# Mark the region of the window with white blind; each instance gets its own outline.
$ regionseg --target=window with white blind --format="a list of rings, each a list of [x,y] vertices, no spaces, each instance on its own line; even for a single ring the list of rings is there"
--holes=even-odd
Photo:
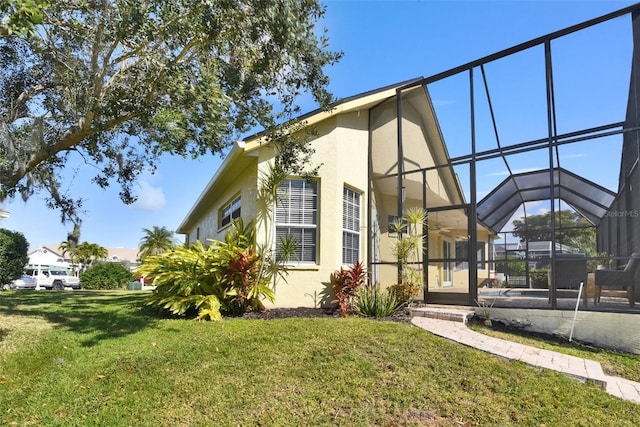
[[[360,193],[345,187],[343,190],[343,230],[342,235],[343,239],[342,246],[342,263],[351,265],[356,263],[359,259],[360,255],[359,251],[360,247]]]
[[[277,191],[278,199],[276,211],[276,258],[280,261],[309,262],[317,263],[318,201],[318,185],[316,181],[308,181],[304,179],[286,179],[279,186]],[[280,243],[287,239],[292,240],[295,248],[294,253],[285,258]]]
[[[234,220],[241,216],[241,198],[242,197],[238,196],[222,208],[220,212],[220,226],[221,228],[229,224]]]

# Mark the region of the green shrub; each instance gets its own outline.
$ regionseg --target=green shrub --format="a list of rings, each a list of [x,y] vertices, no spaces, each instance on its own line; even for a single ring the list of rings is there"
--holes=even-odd
[[[8,283],[20,277],[28,260],[27,251],[28,253],[28,243],[22,233],[5,229],[0,229],[0,285]]]
[[[422,284],[418,285],[414,283],[399,283],[389,287],[389,292],[394,293],[398,302],[403,305],[407,305],[412,302],[418,292],[422,290]]]
[[[105,290],[125,288],[127,284],[134,280],[133,274],[123,264],[117,263],[102,263],[89,268],[80,274],[80,279],[82,288],[87,289]]]
[[[548,289],[548,270],[544,269],[538,269],[536,270],[530,270],[530,276],[531,284],[532,288],[541,289]]]
[[[495,261],[496,272],[503,273],[508,276],[524,276],[526,273],[526,263],[519,258],[515,256],[508,256],[507,259],[501,257]]]
[[[355,312],[360,315],[370,317],[374,317],[378,318],[391,316],[397,313],[404,305],[397,297],[395,292],[388,290],[380,291],[373,286],[366,286],[358,290],[353,304]]]
[[[240,315],[247,311],[262,311],[264,307],[261,301],[264,297],[273,302],[275,295],[269,284],[276,274],[282,274],[282,270],[276,267],[264,253],[255,246],[252,226],[244,228],[241,221],[235,221],[224,242],[212,240],[210,246],[206,247],[199,241],[189,247],[177,247],[162,254],[146,258],[144,264],[137,270],[137,274],[153,278],[151,284],[157,286],[147,304],[169,311],[175,315],[184,315],[191,311],[196,311],[198,319],[219,320],[223,315]]]

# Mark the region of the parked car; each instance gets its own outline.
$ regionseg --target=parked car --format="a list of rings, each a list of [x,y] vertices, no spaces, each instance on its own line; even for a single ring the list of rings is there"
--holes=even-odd
[[[74,289],[81,289],[79,278],[70,274],[70,271],[62,267],[46,265],[28,265],[25,269],[25,273],[36,280],[38,289],[39,288],[58,290],[62,290],[66,287],[70,287]]]
[[[8,284],[3,285],[3,289],[7,290],[8,289],[35,289],[37,285],[37,281],[33,277],[23,274],[20,278],[14,280]]]

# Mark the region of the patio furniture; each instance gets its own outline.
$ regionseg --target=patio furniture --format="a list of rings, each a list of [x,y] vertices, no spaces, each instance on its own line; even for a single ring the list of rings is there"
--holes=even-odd
[[[586,255],[583,253],[558,253],[556,256],[555,268],[556,266],[555,289],[574,289],[578,290],[582,281],[585,288],[587,284],[587,264]],[[587,305],[586,290],[587,289],[583,289],[583,301],[585,306]]]
[[[634,307],[634,295],[635,275],[640,263],[640,253],[633,253],[624,270],[596,270],[594,277],[595,289],[594,304],[600,303],[602,289],[611,290],[626,290],[628,299],[631,306]]]

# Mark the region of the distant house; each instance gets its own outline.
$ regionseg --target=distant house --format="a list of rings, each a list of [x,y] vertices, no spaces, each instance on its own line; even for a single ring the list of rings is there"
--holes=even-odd
[[[533,242],[497,243],[494,245],[496,259],[499,259],[511,256],[517,256],[521,258],[538,259],[551,257],[553,245],[552,241],[531,241]],[[555,243],[555,247],[556,253],[575,253],[576,249],[570,246],[559,243]]]
[[[80,266],[74,264],[68,254],[63,255],[58,251],[51,248],[57,245],[43,245],[28,253],[28,264],[47,265],[54,265],[72,269],[77,272]],[[133,272],[139,265],[137,248],[119,248],[107,248],[108,253],[107,258],[103,261],[122,263]]]
[[[66,260],[62,254],[48,246],[40,246],[32,251],[28,253],[28,263],[38,265],[54,265],[67,267],[71,266],[69,260]]]
[[[398,195],[402,192],[402,209],[421,207],[426,195],[427,209],[454,207],[429,217],[428,253],[430,258],[443,258],[451,262],[428,263],[426,274],[433,289],[469,289],[468,263],[456,263],[456,257],[466,257],[469,250],[467,235],[468,218],[462,206],[465,202],[456,174],[451,167],[433,167],[448,163],[448,156],[426,88],[421,86],[402,92],[402,133],[404,140],[403,158],[407,168],[425,168],[424,172],[403,176],[401,192],[398,187],[398,177],[387,177],[397,166],[397,89],[408,82],[404,82],[355,96],[338,102],[330,111],[318,110],[299,118],[315,129],[313,164],[321,165],[317,178],[307,180],[299,176],[290,176],[279,186],[280,201],[275,212],[275,225],[267,222],[257,224],[258,243],[264,244],[271,225],[275,226],[274,250],[282,237],[293,236],[297,244],[297,255],[287,262],[289,270],[287,282],[276,287],[276,307],[314,306],[316,297],[326,293],[331,273],[343,266],[349,266],[360,260],[368,264],[372,281],[384,288],[398,282],[398,268],[393,250],[398,237],[389,225],[398,217]],[[213,177],[177,229],[178,233],[186,234],[185,244],[212,239],[222,240],[234,219],[241,218],[247,223],[257,218],[259,207],[257,201],[259,183],[275,156],[274,147],[264,143],[256,136],[235,144]],[[477,224],[478,277],[489,278],[491,262],[484,262],[494,232]]]
[[[108,254],[106,261],[108,262],[121,263],[127,267],[130,271],[135,271],[139,265],[138,252],[138,248],[123,248],[119,247],[117,248],[107,248]]]

